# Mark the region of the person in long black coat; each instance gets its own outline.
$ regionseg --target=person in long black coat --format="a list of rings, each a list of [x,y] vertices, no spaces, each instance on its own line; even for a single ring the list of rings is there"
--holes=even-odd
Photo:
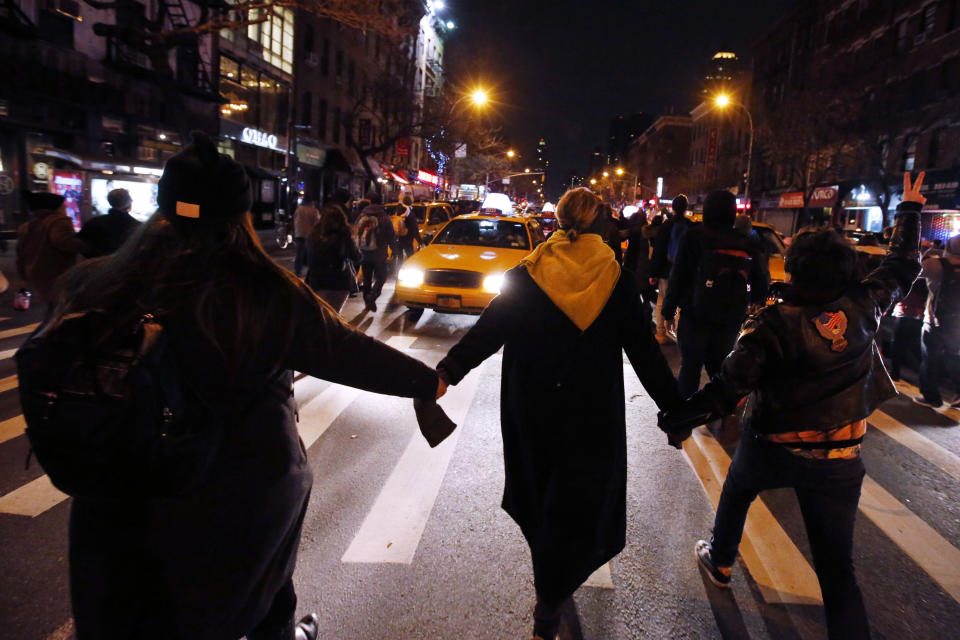
[[[634,278],[621,270],[601,234],[606,220],[597,215],[601,202],[588,189],[574,189],[561,198],[556,211],[561,228],[519,265],[506,274],[502,293],[492,301],[473,328],[450,351],[438,366],[441,377],[452,385],[504,346],[501,398],[501,421],[505,460],[506,482],[502,505],[520,527],[531,549],[537,598],[534,625],[534,636],[552,640],[558,629],[560,608],[590,574],[624,549],[626,524],[626,439],[622,351],[626,352],[638,376],[659,407],[665,410],[681,402],[675,380],[655,340],[649,314],[643,312]]]
[[[159,211],[133,239],[110,258],[88,261],[70,275],[57,315],[90,309],[105,309],[120,327],[148,312],[160,312],[183,387],[197,393],[223,421],[222,443],[202,488],[174,499],[143,496],[141,500],[73,499],[70,526],[70,568],[73,611],[78,639],[203,640],[296,640],[317,638],[317,620],[303,620],[295,632],[296,599],[292,577],[312,480],[307,453],[298,435],[292,370],[377,393],[416,398],[429,403],[443,387],[433,369],[351,328],[303,283],[274,263],[261,248],[249,220],[250,186],[243,168],[218,152],[209,137],[197,135],[194,143],[168,161],[159,186]]]

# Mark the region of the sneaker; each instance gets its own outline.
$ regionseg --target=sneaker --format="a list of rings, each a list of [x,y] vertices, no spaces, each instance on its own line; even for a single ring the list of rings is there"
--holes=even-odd
[[[711,547],[710,543],[704,540],[700,540],[696,543],[695,550],[696,556],[699,564],[706,572],[709,579],[716,586],[722,588],[729,588],[731,580],[732,567],[721,567],[714,564],[711,555]]]
[[[916,404],[936,409],[940,408],[943,404],[942,401],[933,402],[928,400],[924,396],[920,396],[913,399]]]
[[[297,625],[295,631],[295,640],[317,640],[319,633],[319,619],[316,613],[311,613],[303,618]]]

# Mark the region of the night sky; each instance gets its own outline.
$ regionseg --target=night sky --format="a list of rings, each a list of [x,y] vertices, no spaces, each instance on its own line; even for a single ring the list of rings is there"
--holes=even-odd
[[[446,0],[442,15],[458,25],[447,41],[448,80],[458,86],[478,82],[496,87],[497,113],[504,140],[529,155],[540,136],[547,139],[551,163],[549,197],[555,198],[569,170],[586,171],[591,150],[600,144],[605,152],[608,121],[617,114],[687,112],[697,103],[696,94],[707,62],[718,50],[732,50],[740,56],[744,65],[750,65],[750,45],[763,30],[785,14],[797,0],[764,0],[760,2],[728,0],[617,1],[533,0]]]

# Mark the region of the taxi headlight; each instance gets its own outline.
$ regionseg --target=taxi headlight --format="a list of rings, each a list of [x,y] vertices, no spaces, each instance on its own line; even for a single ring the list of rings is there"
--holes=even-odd
[[[412,268],[400,268],[398,275],[398,281],[402,286],[411,287],[417,287],[423,284],[424,280],[424,272],[420,270]]]
[[[484,277],[483,288],[485,291],[499,294],[503,286],[504,274],[495,274]]]

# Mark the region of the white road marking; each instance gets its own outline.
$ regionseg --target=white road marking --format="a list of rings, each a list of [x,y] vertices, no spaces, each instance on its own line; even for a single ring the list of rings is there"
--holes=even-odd
[[[950,595],[955,601],[960,602],[960,551],[867,475],[864,480],[860,504],[860,510],[868,517],[899,547],[908,555]]]
[[[585,587],[589,587],[607,589],[615,589],[612,580],[611,568],[609,563],[605,563],[592,574],[588,578],[583,585]]]
[[[45,640],[67,640],[73,636],[75,632],[74,620],[72,618],[63,624],[46,637]]]
[[[740,548],[740,555],[760,589],[765,601],[789,604],[822,604],[822,598],[816,574],[806,559],[763,502],[758,498],[753,504],[748,515]],[[693,436],[684,443],[685,457],[698,477],[715,509],[718,505],[721,491],[731,459],[716,440],[702,428],[694,429]]]
[[[480,371],[475,370],[455,387],[451,387],[440,402],[458,427],[439,447],[431,449],[419,432],[414,432],[408,445],[342,559],[346,563],[386,563],[411,564],[438,494],[468,412],[479,387]]]
[[[9,349],[11,350],[0,351],[0,360],[3,360],[11,358],[15,355],[17,349]]]
[[[35,517],[52,508],[68,498],[66,494],[61,492],[53,486],[48,476],[44,475],[1,497],[0,498],[0,513],[4,513],[31,517]]]
[[[0,378],[0,393],[12,390],[18,388],[18,376],[14,374],[6,377]]]
[[[24,433],[26,424],[22,414],[15,417],[1,422],[0,423],[0,443],[10,440]]]
[[[960,481],[960,457],[924,436],[919,432],[905,425],[882,411],[875,411],[868,419],[869,423],[904,446],[910,449],[956,479]]]
[[[0,332],[0,340],[30,333],[39,326],[39,322],[1,331]]]
[[[895,381],[895,386],[899,393],[916,404],[916,400],[923,396],[918,387],[905,381]],[[945,403],[940,408],[926,407],[937,412],[959,423],[960,423],[960,408],[953,407],[949,404]]]

